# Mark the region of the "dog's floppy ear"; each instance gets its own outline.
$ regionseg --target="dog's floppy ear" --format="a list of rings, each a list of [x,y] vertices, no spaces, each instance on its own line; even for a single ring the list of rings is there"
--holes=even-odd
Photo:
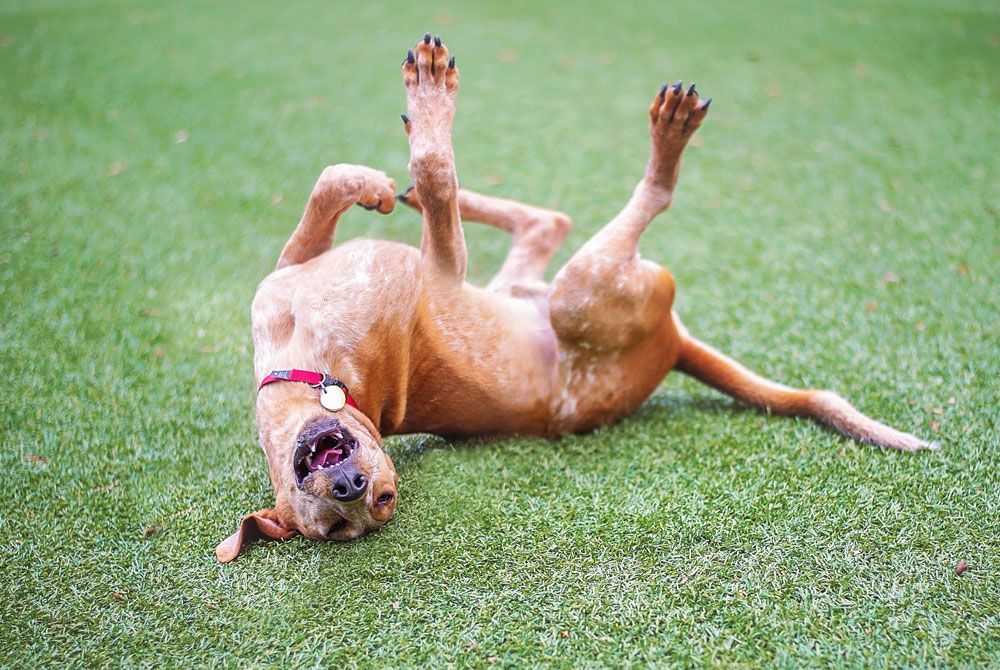
[[[221,542],[216,549],[216,555],[219,563],[228,563],[237,557],[244,546],[260,538],[279,539],[288,539],[297,534],[297,530],[284,526],[279,519],[276,510],[266,508],[247,515],[242,519],[238,531]]]

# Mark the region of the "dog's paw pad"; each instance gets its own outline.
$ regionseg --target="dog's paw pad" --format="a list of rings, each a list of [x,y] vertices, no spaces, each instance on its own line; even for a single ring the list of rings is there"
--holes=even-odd
[[[407,108],[402,120],[411,145],[411,152],[418,149],[421,154],[435,151],[450,141],[450,131],[454,113],[459,74],[453,56],[449,54],[447,46],[437,37],[432,38],[428,32],[408,53],[402,64],[402,75],[406,90]]]
[[[430,33],[426,33],[407,54],[402,63],[402,68],[404,83],[407,87],[439,86],[443,85],[449,92],[453,92],[457,89],[458,81],[458,71],[455,65],[455,56],[450,56],[447,48],[438,36],[431,37]]]

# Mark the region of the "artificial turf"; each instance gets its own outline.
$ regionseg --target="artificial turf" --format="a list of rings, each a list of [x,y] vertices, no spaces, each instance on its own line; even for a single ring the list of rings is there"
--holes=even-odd
[[[385,3],[229,3],[7,2],[0,8],[0,455],[5,481],[0,494],[0,665],[8,667],[179,666],[400,667],[405,666],[968,667],[1000,664],[1000,496],[997,383],[1000,366],[1000,168],[1000,9],[993,1],[626,3],[546,4],[509,0],[468,6]],[[347,545],[302,540],[256,545],[231,565],[216,564],[213,549],[244,513],[273,503],[254,427],[248,306],[257,283],[272,267],[323,165],[339,162],[371,164],[407,184],[399,60],[425,29],[443,35],[463,71],[454,136],[460,180],[469,188],[563,209],[575,222],[557,266],[625,201],[647,158],[646,106],[663,81],[692,80],[716,102],[687,157],[673,206],[644,236],[642,254],[670,265],[678,281],[677,308],[692,332],[776,380],[837,390],[873,416],[941,443],[939,452],[893,453],[853,443],[809,421],[767,416],[673,374],[636,415],[614,426],[557,440],[503,439],[450,442],[424,435],[387,440],[402,479],[397,517],[375,535]],[[352,210],[337,233],[419,242],[419,219],[403,209],[387,217]],[[508,243],[498,231],[469,226],[470,279],[483,282],[498,265]]]

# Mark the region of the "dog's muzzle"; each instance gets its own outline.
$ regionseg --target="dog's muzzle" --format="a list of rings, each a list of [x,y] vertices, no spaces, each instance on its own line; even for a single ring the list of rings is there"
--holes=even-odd
[[[344,502],[355,500],[363,494],[367,487],[367,478],[348,462],[354,452],[358,447],[358,442],[346,427],[338,421],[323,422],[324,426],[306,430],[300,435],[294,457],[294,465],[296,484],[301,490],[309,478],[316,472],[323,472],[331,480],[333,497]]]

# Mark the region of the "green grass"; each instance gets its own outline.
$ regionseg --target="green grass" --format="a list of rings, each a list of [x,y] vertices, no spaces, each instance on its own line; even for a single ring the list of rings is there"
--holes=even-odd
[[[779,3],[575,3],[562,8],[517,0],[465,7],[389,3],[215,3],[7,2],[0,7],[0,458],[5,481],[0,497],[0,665],[13,667],[152,666],[310,667],[493,666],[981,667],[1000,664],[1000,495],[997,382],[1000,372],[1000,114],[1000,11],[993,1]],[[299,540],[257,545],[231,565],[217,565],[212,550],[244,513],[271,504],[272,494],[254,429],[248,304],[294,226],[313,182],[326,163],[355,162],[385,169],[405,186],[407,150],[398,115],[405,107],[397,64],[425,29],[443,34],[463,70],[454,140],[464,186],[565,210],[576,222],[558,264],[625,201],[646,160],[646,106],[663,81],[692,80],[716,102],[686,160],[674,206],[643,240],[643,254],[671,266],[679,284],[677,308],[693,332],[777,380],[838,390],[870,414],[943,444],[937,453],[889,453],[848,441],[817,425],[753,412],[680,376],[671,376],[635,416],[615,426],[554,441],[514,439],[452,443],[422,435],[388,440],[402,478],[400,511],[381,532],[347,546]],[[419,220],[407,210],[383,218],[357,209],[338,233],[419,241]],[[507,241],[496,230],[469,227],[470,278],[485,280],[502,260]]]

